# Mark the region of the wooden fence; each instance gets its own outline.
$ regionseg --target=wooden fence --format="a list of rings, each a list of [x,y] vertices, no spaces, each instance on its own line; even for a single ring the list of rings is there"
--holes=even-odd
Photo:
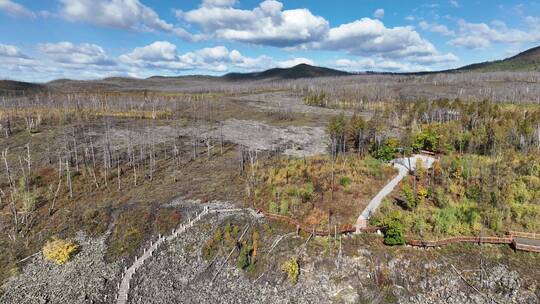
[[[512,245],[514,249],[523,251],[536,252],[540,253],[540,235],[535,233],[515,232],[507,232],[508,237],[455,237],[432,241],[406,239],[406,244],[411,246],[420,247],[439,247],[459,243],[491,244],[507,244]],[[520,243],[516,238],[525,238],[537,240],[539,245],[536,245]]]
[[[297,231],[301,231],[312,234],[316,236],[325,236],[339,234],[345,234],[352,233],[356,232],[356,227],[350,224],[338,226],[335,225],[333,228],[323,230],[308,226],[296,220],[286,216],[269,213],[262,210],[258,210],[256,211],[262,214],[269,219],[278,221],[283,222],[297,229]],[[362,228],[362,232],[369,233],[373,233],[380,229],[377,227],[367,227],[363,229]]]
[[[454,237],[433,241],[417,240],[409,238],[406,238],[406,244],[411,246],[428,248],[435,247],[440,247],[452,244],[464,243],[481,244],[506,244],[511,245],[517,250],[533,252],[540,252],[540,245],[538,246],[516,242],[515,237],[540,240],[540,234],[536,233],[532,233],[509,231],[506,237]],[[303,224],[296,220],[286,216],[269,213],[259,209],[257,212],[262,214],[269,219],[283,222],[297,229],[297,231],[301,231],[312,234],[315,236],[325,236],[339,234],[346,234],[356,232],[356,227],[350,224],[339,226],[325,230],[318,229]],[[379,227],[366,227],[361,230],[361,232],[368,233],[374,233],[383,229]]]
[[[540,253],[540,247],[538,246],[529,245],[521,244],[514,242],[513,244],[515,249],[518,250],[524,251],[535,252]]]
[[[513,237],[453,237],[435,241],[413,240],[407,239],[405,243],[412,246],[425,247],[439,247],[457,243],[465,243],[488,244],[513,244]]]
[[[508,231],[507,234],[513,237],[517,237],[533,239],[539,239],[540,241],[540,233],[530,233],[524,232]]]

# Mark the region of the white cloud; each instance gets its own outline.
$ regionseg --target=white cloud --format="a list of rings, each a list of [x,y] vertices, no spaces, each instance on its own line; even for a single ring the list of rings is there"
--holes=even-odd
[[[0,10],[4,11],[9,14],[15,16],[31,17],[35,17],[35,13],[29,10],[20,4],[17,3],[10,0],[0,0]]]
[[[211,7],[229,7],[234,5],[238,1],[234,0],[203,0],[202,5],[202,6]]]
[[[454,7],[456,8],[460,7],[460,5],[458,1],[456,0],[450,0],[450,4]]]
[[[381,8],[380,8],[376,10],[375,11],[373,15],[375,18],[379,19],[383,19],[385,15],[385,10]]]
[[[452,63],[459,59],[453,54],[446,54],[444,55],[436,55],[428,57],[420,57],[409,61],[405,61],[381,58],[364,58],[356,60],[350,59],[339,59],[333,64],[338,68],[350,71],[371,71],[394,72],[407,72],[428,71],[433,70],[432,66],[436,65],[438,69],[450,68]]]
[[[104,50],[99,46],[94,44],[84,43],[77,45],[70,42],[60,42],[58,43],[47,43],[38,45],[38,50],[48,56],[52,60],[59,63],[70,65],[89,65],[108,66],[115,65],[114,61],[108,58]]]
[[[0,44],[0,57],[22,58],[29,58],[29,57],[21,52],[20,49],[15,46],[12,45]]]
[[[92,44],[84,43],[76,45],[69,42],[63,42],[59,43],[47,43],[38,45],[37,49],[43,56],[32,58],[21,52],[19,48],[11,45],[0,45],[0,79],[22,79],[26,81],[34,81],[41,82],[60,78],[83,79],[94,79],[112,76],[124,76],[128,75],[129,69],[121,65],[116,64],[114,60],[107,57],[104,50],[99,46]]]
[[[157,13],[152,9],[144,5],[137,0],[60,0],[63,5],[61,9],[61,14],[68,20],[75,22],[86,22],[97,25],[128,29],[138,31],[156,31],[169,33],[185,39],[197,39],[197,37],[193,36],[183,29],[175,26],[161,19]]]
[[[459,58],[455,55],[451,53],[446,53],[448,54],[435,54],[428,56],[412,57],[409,62],[425,65],[430,65],[441,64],[446,65],[455,62],[459,61]]]
[[[433,45],[428,41],[424,39],[410,26],[402,27],[387,28],[381,21],[368,18],[364,18],[359,20],[330,29],[329,33],[325,40],[304,47],[309,48],[333,50],[343,50],[348,52],[353,55],[371,56],[389,59],[400,59],[412,62],[437,63],[443,58],[457,60],[453,54],[441,55]]]
[[[453,54],[447,54],[445,55],[435,55],[431,57],[421,57],[415,60],[407,61],[396,60],[381,58],[364,58],[356,60],[352,59],[340,59],[334,62],[334,66],[337,68],[350,71],[365,71],[388,72],[415,72],[424,71],[439,70],[453,67],[452,63],[459,59]]]
[[[380,20],[365,18],[331,28],[328,21],[322,17],[313,15],[308,9],[285,10],[282,3],[275,0],[265,0],[252,10],[240,9],[233,7],[236,1],[228,0],[205,0],[197,9],[186,11],[176,10],[176,17],[197,27],[205,38],[213,38],[262,45],[281,47],[292,50],[299,49],[321,49],[346,51],[353,55],[375,56],[428,61],[432,58],[451,58],[439,54],[435,47],[428,41],[422,38],[411,26],[388,28]],[[378,18],[384,18],[384,9],[378,9],[373,14]],[[438,27],[434,30],[442,31],[442,27]]]
[[[199,26],[206,35],[221,39],[231,40],[249,43],[282,47],[289,47],[304,43],[321,40],[328,31],[329,25],[328,21],[321,17],[315,16],[307,9],[283,10],[283,3],[273,0],[265,0],[252,10],[246,10],[236,9],[230,6],[231,1],[223,0],[219,1],[213,0],[204,2],[199,8],[187,12],[176,11],[177,17]],[[213,3],[210,6],[207,2]]]
[[[293,58],[288,60],[280,61],[276,62],[276,66],[282,68],[287,68],[295,66],[300,64],[304,64],[315,65],[314,61],[310,60],[312,59],[304,58]]]
[[[455,32],[451,30],[449,30],[447,26],[435,23],[431,23],[431,24],[425,21],[421,21],[419,24],[420,28],[424,30],[432,32],[437,33],[444,36],[454,36]]]
[[[130,66],[151,69],[160,69],[172,71],[191,70],[202,70],[218,72],[224,72],[231,68],[248,69],[253,69],[267,67],[273,62],[270,57],[264,56],[260,56],[256,58],[246,57],[236,50],[229,51],[225,46],[218,46],[210,48],[206,48],[182,54],[178,54],[176,45],[166,41],[158,41],[146,46],[135,48],[132,52],[123,55],[119,57],[120,62]]]
[[[470,23],[463,20],[459,20],[458,23],[459,30],[456,38],[449,41],[449,44],[472,49],[486,48],[490,46],[494,43],[536,43],[540,42],[540,21],[537,17],[525,17],[526,30],[508,28],[504,22],[496,20],[489,25],[485,23]]]
[[[130,59],[134,60],[151,61],[175,61],[177,58],[177,49],[175,45],[166,41],[157,41],[149,45],[143,47],[139,47],[135,48],[132,52],[127,55]]]
[[[334,65],[338,68],[349,71],[371,71],[394,72],[404,72],[425,70],[425,68],[423,67],[412,65],[408,63],[394,61],[392,60],[376,60],[369,58],[366,58],[357,60],[345,59],[340,59],[336,61]]]

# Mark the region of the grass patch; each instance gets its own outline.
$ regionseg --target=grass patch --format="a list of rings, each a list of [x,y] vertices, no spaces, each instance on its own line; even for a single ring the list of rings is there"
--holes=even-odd
[[[150,208],[146,206],[138,206],[125,211],[124,211],[119,215],[108,246],[106,257],[110,260],[116,260],[122,257],[128,256],[134,253],[140,246],[144,239],[147,232],[150,228],[151,218]]]
[[[395,172],[392,168],[379,161],[372,158],[360,158],[354,155],[338,156],[334,164],[327,156],[318,156],[302,159],[274,158],[260,166],[256,174],[257,182],[253,200],[256,207],[277,214],[285,215],[299,220],[307,225],[327,228],[328,224],[342,225],[354,222],[359,212],[378,190]]]

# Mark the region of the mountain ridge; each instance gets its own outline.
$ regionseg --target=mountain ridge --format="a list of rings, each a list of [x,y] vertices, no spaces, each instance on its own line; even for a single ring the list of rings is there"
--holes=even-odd
[[[523,51],[511,57],[505,59],[492,61],[488,61],[467,65],[454,70],[459,71],[481,71],[485,72],[508,71],[540,71],[540,46]]]
[[[526,71],[540,71],[540,46],[524,51],[506,59],[476,63],[453,69],[437,71],[426,71],[399,73],[368,71],[360,73],[349,72],[325,67],[315,66],[303,63],[287,68],[273,68],[263,71],[243,73],[235,72],[226,74],[221,76],[199,75],[165,76],[155,75],[144,79],[128,77],[109,77],[101,79],[87,80],[55,79],[46,83],[35,83],[11,80],[0,80],[0,93],[17,94],[22,92],[41,91],[51,89],[65,88],[67,86],[95,88],[107,88],[112,89],[132,85],[139,85],[143,83],[150,83],[155,86],[162,82],[177,83],[188,81],[215,81],[222,80],[231,82],[242,81],[256,81],[289,80],[304,78],[337,77],[362,74],[367,75],[423,75],[443,73],[474,72],[496,72],[507,71],[511,72]]]
[[[273,79],[294,79],[305,78],[328,77],[335,77],[353,75],[352,73],[325,67],[313,66],[308,64],[302,63],[289,68],[274,68],[258,72],[244,73],[229,73],[219,77],[226,80],[238,81],[236,80],[250,80]]]

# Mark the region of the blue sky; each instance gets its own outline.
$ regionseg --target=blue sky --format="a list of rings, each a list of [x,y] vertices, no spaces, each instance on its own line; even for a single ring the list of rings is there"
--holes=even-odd
[[[442,0],[436,1],[344,0],[267,0],[263,1],[245,0],[46,0],[40,1],[18,0],[0,0],[0,78],[42,82],[60,78],[91,79],[113,76],[147,77],[152,75],[221,74],[234,71],[246,72],[274,67],[288,67],[302,62],[352,71],[412,71],[446,69],[480,61],[504,58],[540,44],[540,2],[534,1]]]

